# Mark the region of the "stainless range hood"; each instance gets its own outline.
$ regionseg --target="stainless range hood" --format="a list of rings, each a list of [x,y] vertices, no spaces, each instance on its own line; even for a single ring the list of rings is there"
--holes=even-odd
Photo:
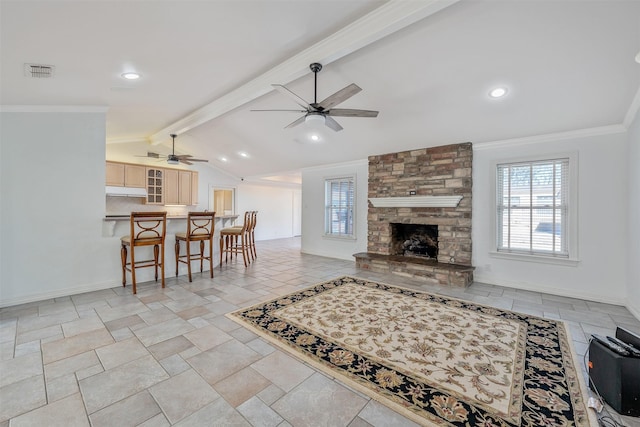
[[[110,186],[106,186],[106,195],[109,196],[134,197],[147,198],[147,192],[145,188],[128,187]]]

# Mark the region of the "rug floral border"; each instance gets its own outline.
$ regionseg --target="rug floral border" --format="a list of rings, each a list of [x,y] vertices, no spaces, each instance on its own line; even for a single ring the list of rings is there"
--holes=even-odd
[[[330,375],[346,381],[350,385],[420,424],[442,426],[577,426],[593,426],[598,424],[589,415],[583,394],[584,386],[575,365],[574,355],[568,334],[563,322],[512,312],[457,299],[352,277],[345,276],[317,284],[309,288],[227,314],[229,318],[247,327],[286,350],[319,368]],[[362,285],[438,303],[509,319],[526,325],[526,357],[521,378],[523,390],[522,396],[513,400],[512,405],[522,408],[520,413],[505,417],[487,410],[483,406],[425,384],[420,378],[411,376],[370,357],[354,352],[327,338],[302,329],[273,315],[279,309],[315,296],[347,283]],[[335,354],[354,353],[353,361],[347,365],[334,364]],[[316,339],[301,343],[295,339],[304,334],[312,334]],[[383,380],[388,375],[393,376],[393,381]],[[552,363],[545,363],[550,358],[558,358]],[[558,361],[564,369],[558,372]]]

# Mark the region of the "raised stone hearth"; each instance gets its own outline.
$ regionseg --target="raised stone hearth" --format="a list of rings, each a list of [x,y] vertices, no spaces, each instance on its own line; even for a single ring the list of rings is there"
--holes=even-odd
[[[444,285],[467,286],[473,281],[473,267],[471,263],[472,147],[471,143],[458,144],[369,157],[368,196],[370,200],[368,214],[368,239],[367,252],[355,254],[357,267],[382,272],[389,272]],[[436,244],[437,250],[429,249],[429,253],[422,256],[411,251],[400,250],[397,235],[394,242],[394,233],[398,233],[398,224],[411,224],[423,227],[435,227],[437,232],[422,230],[416,239]]]

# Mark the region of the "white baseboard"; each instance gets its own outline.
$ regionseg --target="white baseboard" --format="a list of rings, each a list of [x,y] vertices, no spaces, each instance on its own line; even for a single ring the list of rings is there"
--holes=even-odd
[[[626,306],[626,299],[615,296],[591,293],[587,292],[570,290],[530,283],[522,282],[515,282],[495,280],[484,276],[480,274],[474,273],[474,282],[482,283],[510,288],[518,289],[537,292],[560,296],[605,303],[623,306]]]
[[[355,258],[351,255],[347,255],[341,256],[341,255],[334,252],[311,251],[303,250],[301,248],[301,253],[305,254],[310,255],[320,256],[329,258],[338,259],[349,261],[353,261],[355,264]]]
[[[121,282],[115,280],[113,281],[108,281],[81,286],[58,289],[52,291],[44,292],[8,299],[2,299],[0,302],[0,308],[40,301],[74,295],[89,292],[107,289],[119,286],[121,286]]]
[[[636,309],[636,308],[629,305],[626,305],[626,307],[629,311],[636,319],[640,321],[640,310]]]

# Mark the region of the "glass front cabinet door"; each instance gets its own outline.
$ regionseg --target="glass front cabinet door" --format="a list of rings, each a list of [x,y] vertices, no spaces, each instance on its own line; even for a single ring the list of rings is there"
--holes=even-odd
[[[164,204],[163,189],[163,170],[158,168],[147,168],[147,204]]]

